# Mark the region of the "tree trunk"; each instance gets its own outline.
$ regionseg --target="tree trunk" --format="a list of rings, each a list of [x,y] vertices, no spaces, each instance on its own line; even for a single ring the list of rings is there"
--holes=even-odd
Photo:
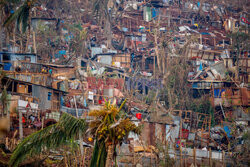
[[[156,31],[154,35],[155,45],[155,51],[157,59],[157,64],[159,72],[160,74],[161,72],[160,59],[160,55],[158,45],[157,39],[158,37],[158,29],[156,29]]]
[[[160,60],[161,62],[161,57],[158,45],[158,42],[157,38],[158,40],[160,33],[159,35],[160,20],[160,16],[159,14],[156,27],[154,35],[155,49],[155,53],[157,57],[157,63],[159,74],[162,74],[161,64]]]
[[[33,32],[33,36],[32,34],[33,39],[33,43],[34,53],[37,54],[36,40],[36,35],[34,30],[31,32]]]
[[[79,138],[80,146],[81,158],[83,155],[83,143],[82,134],[83,133],[79,132]],[[74,97],[73,95],[74,99],[75,106],[77,118],[79,118],[78,110],[77,107],[75,95]]]
[[[6,34],[6,44],[5,44],[9,52],[10,37],[10,35],[7,29],[7,27],[5,32]]]
[[[105,22],[105,32],[107,39],[107,48],[111,48],[112,47],[111,42],[112,38],[111,25],[109,18],[107,18]]]
[[[170,91],[172,90],[169,88],[167,88],[168,93],[167,91],[168,95],[169,109],[172,110],[173,108],[173,104],[172,95]]]
[[[105,167],[111,167],[112,166],[113,156],[113,152],[114,148],[113,144],[110,144],[108,147],[108,149],[106,163]]]

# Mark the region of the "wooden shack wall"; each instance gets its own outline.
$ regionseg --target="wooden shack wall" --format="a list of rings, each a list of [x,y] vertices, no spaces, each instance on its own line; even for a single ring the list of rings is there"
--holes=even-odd
[[[33,96],[39,99],[39,109],[44,110],[51,109],[52,105],[51,106],[52,102],[52,90],[49,89],[41,86],[33,85],[32,86],[32,96]],[[51,100],[48,100],[48,93],[51,92]]]
[[[126,68],[130,68],[130,60],[131,62],[130,58],[130,54],[125,54],[121,55],[117,55],[113,56],[113,61],[112,59],[113,63],[117,62],[120,62],[120,66]]]

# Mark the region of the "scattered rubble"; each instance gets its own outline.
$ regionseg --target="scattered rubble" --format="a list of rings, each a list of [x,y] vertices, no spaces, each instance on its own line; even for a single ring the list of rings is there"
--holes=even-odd
[[[196,166],[203,163],[217,166],[229,164],[233,166],[240,162],[247,167],[247,157],[250,153],[246,146],[246,142],[249,138],[249,123],[250,119],[249,110],[250,100],[249,40],[249,1],[234,2],[227,0],[219,2],[211,1],[138,0],[130,1],[110,0],[93,7],[94,1],[73,0],[61,2],[57,0],[55,2],[43,1],[37,1],[30,11],[28,25],[24,32],[16,29],[18,22],[8,24],[8,27],[0,25],[1,109],[1,116],[11,120],[7,128],[0,125],[0,136],[5,135],[0,142],[6,144],[0,150],[12,152],[19,140],[38,130],[42,129],[58,122],[63,112],[89,120],[94,119],[88,115],[90,110],[97,110],[104,104],[106,100],[110,100],[120,106],[123,100],[127,99],[124,111],[127,117],[136,125],[142,125],[141,135],[130,134],[127,141],[119,148],[118,161],[119,166],[135,165],[140,166],[164,166],[168,163],[183,166]],[[3,15],[0,19],[4,21],[16,11],[20,5],[0,3]],[[64,156],[60,154],[51,157],[59,156],[61,161]],[[0,154],[0,167],[3,162]],[[87,142],[85,146],[94,144]],[[90,165],[87,159],[85,165]]]

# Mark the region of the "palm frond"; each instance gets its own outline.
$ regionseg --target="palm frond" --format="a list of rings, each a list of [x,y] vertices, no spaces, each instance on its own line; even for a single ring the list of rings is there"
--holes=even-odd
[[[29,18],[30,8],[26,6],[23,11],[22,20],[22,31],[24,34],[28,26],[28,22]]]
[[[79,134],[77,133],[82,133],[86,131],[87,127],[87,124],[85,120],[83,119],[78,119],[74,117],[71,115],[64,113],[60,119],[58,123],[58,124],[62,129],[63,127],[63,129],[68,136],[76,136]]]
[[[19,7],[17,11],[10,15],[5,21],[3,25],[3,26],[8,27],[12,22],[13,24],[13,21],[20,17],[20,16],[23,12],[24,8],[24,6],[20,6],[22,7]]]
[[[121,105],[119,109],[120,112],[121,110],[124,106],[127,100],[126,98]]]
[[[107,152],[106,150],[104,141],[101,141],[97,142],[97,139],[94,146],[93,154],[92,155],[90,167],[104,167],[105,165],[106,160],[107,156]]]
[[[17,29],[19,30],[20,23],[22,23],[22,32],[24,33],[26,30],[28,26],[28,22],[30,13],[30,11],[34,5],[37,0],[26,0],[18,9],[18,10],[9,16],[5,21],[3,25],[3,26],[7,27],[15,21],[16,21]],[[21,0],[10,0],[16,3]]]
[[[85,120],[81,119],[78,119],[68,114],[64,113],[60,119],[58,123],[55,124],[36,132],[27,137],[19,144],[18,145],[12,155],[10,160],[9,165],[15,167],[17,166],[26,159],[26,158],[36,156],[34,155],[39,155],[42,151],[46,151],[46,150],[58,148],[58,147],[63,145],[67,145],[69,141],[74,140],[75,140],[80,131],[83,132],[85,131],[87,126]]]

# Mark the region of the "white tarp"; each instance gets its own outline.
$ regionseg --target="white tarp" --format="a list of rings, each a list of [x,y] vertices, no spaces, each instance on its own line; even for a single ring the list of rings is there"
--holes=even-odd
[[[26,108],[28,104],[28,101],[20,100],[18,100],[18,107]],[[34,103],[30,103],[31,110],[32,109],[38,109],[38,104]],[[28,106],[28,108],[29,108],[29,107]]]

